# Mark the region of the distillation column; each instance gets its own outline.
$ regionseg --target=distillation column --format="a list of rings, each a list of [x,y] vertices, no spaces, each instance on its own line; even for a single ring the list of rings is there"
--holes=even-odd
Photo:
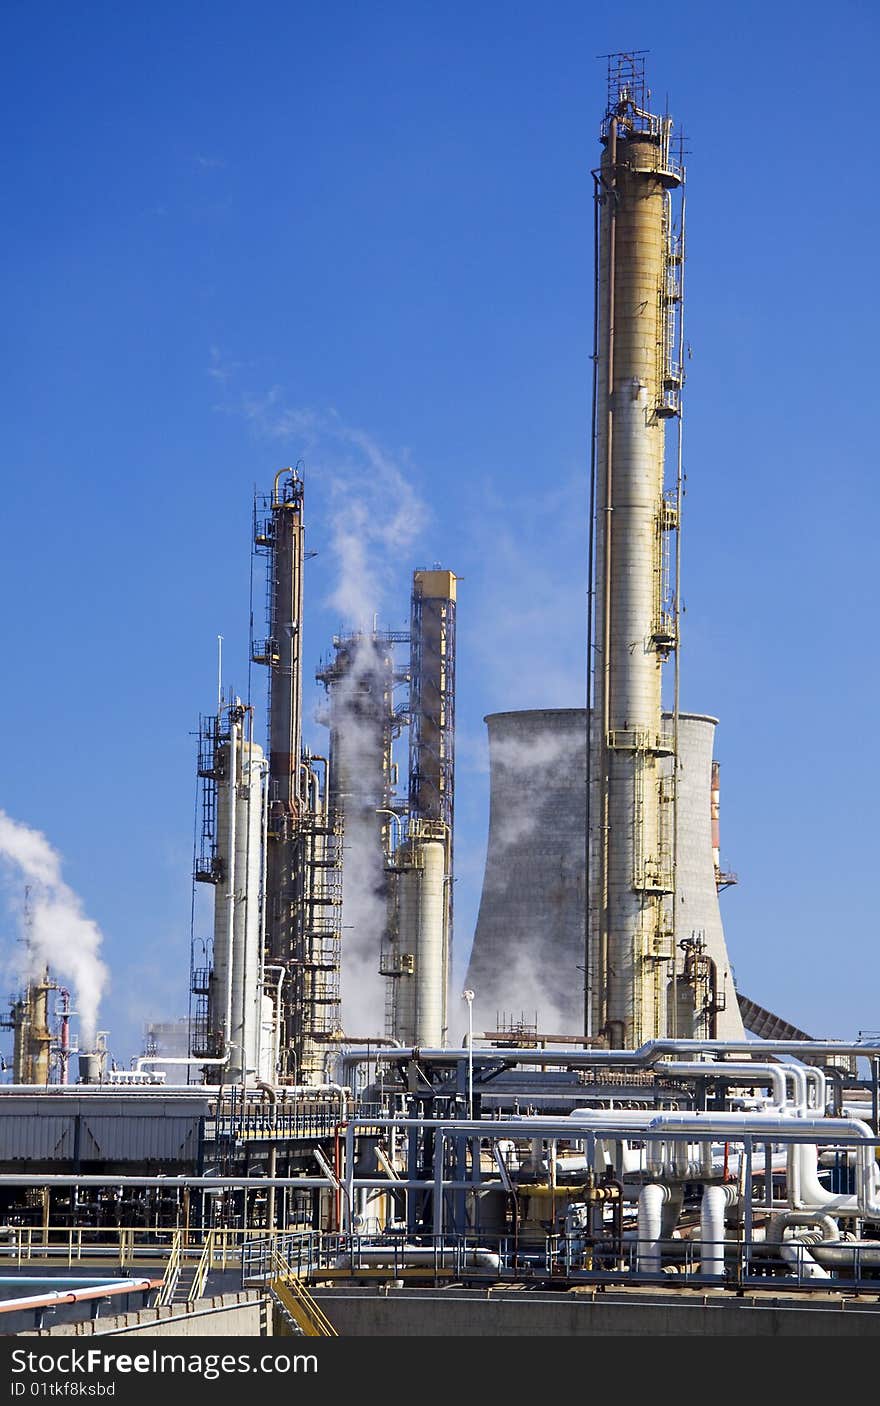
[[[209,989],[208,1026],[211,1050],[218,1055],[229,1053],[225,1076],[232,1082],[265,1074],[261,1057],[262,1017],[261,899],[262,884],[263,750],[245,734],[244,723],[249,714],[239,703],[229,707],[226,724],[216,718],[213,776],[216,787],[216,844],[212,869],[215,886],[213,960]]]
[[[279,1048],[283,1069],[290,1049],[301,1066],[308,1022],[304,1006],[306,976],[300,964],[291,966],[297,947],[297,837],[301,814],[300,761],[302,746],[302,688],[301,633],[303,594],[304,485],[298,471],[284,468],[276,474],[271,499],[259,499],[255,507],[254,541],[257,552],[267,556],[267,640],[253,644],[252,658],[269,667],[268,712],[269,776],[266,875],[266,962],[288,978],[276,983],[276,1020],[280,1028]]]
[[[380,970],[389,978],[389,1034],[405,1044],[445,1044],[448,1022],[448,981],[452,949],[456,581],[455,573],[438,569],[413,572],[410,639],[410,721],[408,823],[406,840],[396,848],[391,868],[388,944],[382,955]]]
[[[661,760],[674,752],[674,733],[662,730],[662,665],[676,645],[676,595],[668,580],[669,534],[677,528],[677,505],[664,494],[666,421],[679,412],[680,374],[675,365],[675,333],[681,252],[672,234],[671,193],[682,181],[669,153],[671,121],[645,112],[641,91],[623,86],[613,95],[602,131],[604,147],[597,183],[599,228],[594,595],[593,719],[591,741],[589,966],[591,991],[591,1030],[617,1047],[632,1047],[667,1030],[667,990],[675,960],[669,899],[674,889],[672,793],[664,784]]]
[[[259,497],[255,506],[255,549],[267,558],[267,639],[254,644],[252,659],[269,667],[269,803],[267,829],[266,930],[266,970],[272,975],[280,1078],[306,1083],[321,1082],[327,1041],[339,1035],[339,978],[341,822],[327,802],[326,767],[323,793],[320,786],[320,759],[304,751],[302,743],[302,637],[304,577],[304,485],[299,471],[288,468],[277,473],[271,497]]]
[[[14,1033],[13,1068],[13,1081],[17,1084],[43,1085],[49,1082],[52,1038],[48,1022],[48,993],[58,987],[51,979],[47,967],[39,977],[28,981],[25,990],[12,1007],[10,1020],[2,1023],[11,1025]]]

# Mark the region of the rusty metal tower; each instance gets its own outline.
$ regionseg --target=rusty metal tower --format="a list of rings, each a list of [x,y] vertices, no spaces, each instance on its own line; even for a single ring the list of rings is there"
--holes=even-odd
[[[252,659],[269,667],[269,760],[266,850],[266,972],[275,974],[274,995],[278,1028],[279,1071],[282,1077],[313,1083],[322,1077],[325,1042],[340,1032],[339,965],[341,894],[341,821],[328,802],[326,778],[302,744],[302,646],[304,543],[304,484],[298,468],[278,471],[271,496],[257,496],[254,517],[255,551],[266,558],[267,638],[253,643]]]

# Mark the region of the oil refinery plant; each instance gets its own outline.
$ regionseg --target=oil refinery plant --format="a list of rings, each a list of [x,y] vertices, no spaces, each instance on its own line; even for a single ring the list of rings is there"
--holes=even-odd
[[[306,471],[283,467],[255,502],[253,549],[266,577],[266,630],[251,642],[251,661],[266,670],[266,706],[222,690],[197,727],[198,801],[194,885],[212,901],[212,936],[190,951],[190,1009],[175,1050],[161,1038],[127,1070],[109,1068],[102,1034],[76,1048],[74,996],[37,969],[11,1004],[12,1082],[0,1085],[0,1242],[9,1274],[57,1274],[62,1288],[0,1303],[13,1333],[62,1331],[62,1302],[79,1330],[102,1331],[88,1304],[125,1298],[115,1332],[172,1329],[180,1314],[226,1313],[228,1334],[251,1333],[254,1304],[270,1305],[276,1335],[649,1335],[674,1303],[681,1332],[875,1334],[880,1328],[880,1038],[815,1040],[736,989],[718,895],[736,880],[720,859],[720,782],[710,698],[681,705],[680,666],[685,167],[670,117],[653,112],[639,54],[613,55],[595,172],[595,325],[587,643],[591,681],[584,707],[490,713],[489,846],[463,997],[453,986],[457,574],[441,564],[413,570],[408,628],[382,631],[373,623],[333,639],[315,674],[324,691],[325,755],[303,743]],[[101,1264],[103,1278],[77,1283],[71,1274]]]

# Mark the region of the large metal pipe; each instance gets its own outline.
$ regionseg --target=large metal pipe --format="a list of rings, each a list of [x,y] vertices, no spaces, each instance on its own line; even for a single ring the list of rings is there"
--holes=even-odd
[[[638,1203],[638,1231],[637,1268],[639,1272],[650,1273],[658,1273],[661,1267],[661,1254],[660,1245],[663,1205],[670,1200],[670,1192],[667,1186],[657,1183],[648,1183],[641,1188]]]
[[[162,1284],[162,1279],[130,1278],[107,1282],[77,1289],[61,1290],[33,1296],[0,1300],[0,1313],[7,1313],[75,1303],[141,1291],[147,1291]]]
[[[606,360],[604,414],[599,417],[599,425],[605,424],[604,483],[600,496],[602,516],[596,526],[597,557],[595,574],[598,578],[600,559],[602,576],[601,641],[602,682],[598,745],[600,760],[600,813],[598,937],[599,971],[593,986],[598,1012],[594,1030],[605,1032],[608,1016],[608,966],[609,770],[608,737],[610,727],[611,595],[612,503],[613,473],[613,404],[609,389],[614,383],[614,362],[617,193],[615,187],[617,164],[617,117],[612,117],[609,125],[607,170],[603,172],[602,181],[607,208],[605,221],[600,218],[600,252],[603,244],[603,225],[606,229],[606,284],[607,318],[604,329]],[[596,297],[601,297],[602,265],[600,258],[599,285]],[[600,317],[599,340],[600,346],[604,330]],[[602,544],[601,559],[597,548],[600,540]],[[597,381],[597,397],[602,382]]]
[[[306,1190],[336,1187],[337,1183],[329,1177],[228,1177],[210,1176],[204,1177],[180,1175],[156,1176],[120,1175],[109,1173],[100,1175],[42,1174],[26,1174],[4,1173],[0,1175],[0,1186],[28,1188],[45,1186],[120,1187],[180,1189],[203,1189],[283,1187]],[[433,1182],[424,1182],[420,1185],[431,1186]],[[369,1184],[388,1185],[377,1181]]]
[[[501,1266],[501,1259],[498,1253],[487,1249],[464,1246],[459,1250],[394,1244],[383,1247],[358,1247],[356,1251],[338,1256],[334,1263],[336,1268],[353,1268],[356,1274],[359,1265],[392,1267],[400,1264],[426,1266],[453,1266],[457,1269],[464,1269],[468,1267],[490,1269],[499,1273]]]
[[[701,1273],[716,1278],[724,1277],[725,1211],[729,1201],[727,1193],[728,1188],[716,1183],[704,1185],[700,1209],[701,1261]]]
[[[635,1049],[592,1049],[582,1050],[540,1049],[533,1047],[474,1047],[475,1060],[482,1056],[494,1062],[568,1068],[609,1067],[638,1069],[648,1067],[669,1054],[759,1055],[786,1055],[798,1058],[814,1058],[822,1055],[880,1057],[880,1043],[868,1041],[760,1040],[724,1041],[705,1039],[654,1039]],[[374,1047],[350,1048],[340,1057],[344,1081],[349,1082],[344,1073],[363,1062],[390,1061],[415,1058],[434,1063],[454,1064],[468,1059],[468,1048],[426,1048],[410,1045],[383,1052]]]
[[[780,1112],[789,1106],[785,1083],[789,1071],[782,1066],[763,1063],[736,1063],[724,1061],[711,1062],[705,1061],[662,1061],[654,1066],[656,1074],[673,1078],[699,1078],[720,1079],[752,1085],[769,1084],[773,1088],[775,1099],[775,1111]],[[795,1095],[794,1108],[800,1112],[806,1112],[806,1103]]]

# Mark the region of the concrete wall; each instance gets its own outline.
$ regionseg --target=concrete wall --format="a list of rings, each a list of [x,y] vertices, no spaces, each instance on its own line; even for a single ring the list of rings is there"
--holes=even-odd
[[[632,1291],[551,1293],[508,1290],[432,1290],[342,1287],[312,1291],[341,1336],[539,1337],[600,1336],[731,1336],[880,1336],[880,1306],[875,1302],[831,1298],[806,1304],[802,1298],[771,1295],[738,1297],[723,1293]]]
[[[256,1291],[241,1292],[200,1300],[192,1306],[180,1304],[159,1308],[145,1308],[119,1315],[59,1324],[39,1330],[19,1330],[15,1335],[34,1337],[74,1336],[87,1337],[105,1335],[186,1337],[245,1337],[270,1335],[270,1316],[266,1296]]]

